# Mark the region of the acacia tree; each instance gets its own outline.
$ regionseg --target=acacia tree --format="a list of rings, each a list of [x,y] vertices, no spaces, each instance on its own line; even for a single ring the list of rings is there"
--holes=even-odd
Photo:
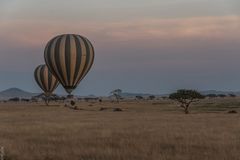
[[[150,100],[154,100],[156,97],[153,95],[151,95],[147,98]]]
[[[189,112],[189,108],[190,104],[204,98],[204,96],[200,93],[194,90],[188,90],[183,89],[179,90],[175,93],[170,94],[169,97],[170,99],[178,101],[180,104],[181,102],[180,108],[181,106],[184,110],[185,114],[188,114]]]
[[[115,97],[118,103],[119,103],[119,100],[121,97],[122,90],[120,89],[116,89],[112,91],[111,90],[110,95],[111,95]]]

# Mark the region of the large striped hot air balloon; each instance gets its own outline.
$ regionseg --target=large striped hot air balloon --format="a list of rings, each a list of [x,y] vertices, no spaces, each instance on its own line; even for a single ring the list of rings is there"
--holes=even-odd
[[[63,34],[65,35],[60,35],[55,37],[48,42],[45,49],[44,54],[45,62],[49,69],[62,85],[69,94],[75,89],[80,82],[86,75],[90,69],[93,63],[94,59],[94,50],[93,46],[90,41],[86,38],[82,36],[73,34]]]
[[[57,79],[53,76],[46,65],[40,65],[35,69],[34,76],[36,81],[39,86],[44,92],[44,94],[47,96],[45,97],[49,97],[52,93],[57,87],[59,83]]]

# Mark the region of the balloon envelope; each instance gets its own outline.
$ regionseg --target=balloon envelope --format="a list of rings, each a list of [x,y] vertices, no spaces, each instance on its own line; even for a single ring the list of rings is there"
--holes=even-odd
[[[63,34],[65,35],[60,35],[55,37],[48,42],[45,49],[44,54],[45,62],[49,69],[52,73],[59,81],[65,89],[69,94],[75,89],[80,82],[86,75],[90,69],[93,63],[94,59],[94,50],[93,46],[90,41],[86,38],[82,36],[73,34]]]
[[[52,93],[57,87],[59,83],[58,81],[52,74],[49,70],[47,66],[45,65],[40,65],[35,69],[34,76],[36,81],[39,86],[44,92],[47,96],[50,96]]]

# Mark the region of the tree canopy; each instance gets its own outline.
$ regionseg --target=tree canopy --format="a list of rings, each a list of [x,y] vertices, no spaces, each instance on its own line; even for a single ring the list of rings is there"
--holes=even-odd
[[[202,94],[194,90],[190,90],[182,89],[176,92],[169,95],[169,97],[170,99],[178,101],[178,102],[182,104],[181,105],[180,107],[184,108],[185,113],[188,114],[189,112],[189,107],[191,103],[200,100],[198,99],[202,99],[205,97]]]

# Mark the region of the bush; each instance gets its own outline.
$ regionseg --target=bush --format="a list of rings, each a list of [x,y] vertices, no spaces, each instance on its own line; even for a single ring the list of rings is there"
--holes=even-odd
[[[236,110],[232,110],[227,112],[230,114],[236,114],[238,112]]]
[[[138,100],[142,100],[145,99],[141,96],[136,96],[135,98]]]
[[[217,96],[221,98],[223,98],[227,96],[224,94],[218,94]]]
[[[75,101],[71,100],[70,104],[73,106],[76,104]]]
[[[237,96],[234,94],[229,94],[229,96],[233,98]]]
[[[217,97],[217,95],[215,94],[207,94],[206,97],[213,98]]]
[[[98,110],[101,111],[107,110],[107,108],[103,107],[102,107]]]
[[[121,112],[123,110],[120,108],[114,108],[113,111],[116,112]]]
[[[18,97],[14,97],[16,98],[10,98],[9,101],[18,102],[20,101],[20,98]]]
[[[154,100],[156,97],[153,95],[151,95],[147,98],[150,100]]]

